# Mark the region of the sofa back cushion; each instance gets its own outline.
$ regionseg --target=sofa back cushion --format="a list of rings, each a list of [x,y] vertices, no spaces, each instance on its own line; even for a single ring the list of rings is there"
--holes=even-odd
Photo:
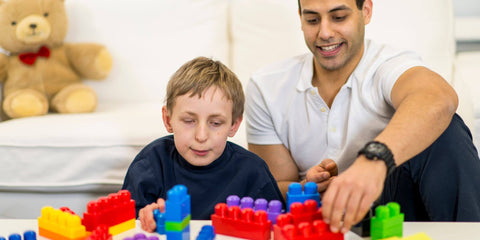
[[[130,103],[150,101],[164,101],[166,83],[172,74],[185,62],[195,57],[200,56],[212,57],[228,64],[229,49],[227,29],[227,11],[228,1],[222,0],[143,0],[138,2],[122,0],[83,0],[79,1],[65,1],[69,18],[69,30],[66,41],[73,42],[94,42],[106,45],[112,56],[114,62],[112,71],[107,80],[96,82],[87,82],[97,90],[100,103]]]

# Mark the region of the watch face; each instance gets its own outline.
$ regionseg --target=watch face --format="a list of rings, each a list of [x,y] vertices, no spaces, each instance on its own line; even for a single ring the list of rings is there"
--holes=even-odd
[[[377,144],[373,143],[368,145],[366,150],[369,152],[376,153],[382,153],[384,151],[384,147],[380,144]]]

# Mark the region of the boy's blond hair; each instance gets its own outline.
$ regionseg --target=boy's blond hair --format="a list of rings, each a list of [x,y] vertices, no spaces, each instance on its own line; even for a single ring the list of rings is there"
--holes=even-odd
[[[198,57],[183,64],[173,75],[170,79],[167,86],[166,105],[168,112],[171,113],[177,97],[190,93],[190,97],[196,96],[201,97],[205,90],[213,86],[222,91],[227,99],[233,102],[232,121],[234,121],[243,115],[245,98],[241,83],[235,74],[227,67],[223,63],[204,57]]]

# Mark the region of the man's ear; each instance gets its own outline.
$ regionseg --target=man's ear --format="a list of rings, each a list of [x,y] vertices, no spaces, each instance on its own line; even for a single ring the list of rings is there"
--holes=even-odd
[[[243,119],[243,116],[241,116],[237,118],[233,123],[229,132],[229,137],[233,137],[236,133],[238,130],[241,123]]]
[[[371,0],[365,0],[362,10],[363,12],[364,21],[364,25],[367,25],[371,20],[372,14],[373,4]]]
[[[162,110],[162,116],[164,125],[166,129],[169,133],[173,133],[173,129],[171,125],[171,117],[165,105],[164,107],[163,105]]]

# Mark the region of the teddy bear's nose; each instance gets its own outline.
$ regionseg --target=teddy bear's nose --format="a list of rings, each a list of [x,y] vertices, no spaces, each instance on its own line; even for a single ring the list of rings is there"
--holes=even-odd
[[[29,25],[31,27],[29,28],[35,29],[37,26],[37,24],[33,23]]]

